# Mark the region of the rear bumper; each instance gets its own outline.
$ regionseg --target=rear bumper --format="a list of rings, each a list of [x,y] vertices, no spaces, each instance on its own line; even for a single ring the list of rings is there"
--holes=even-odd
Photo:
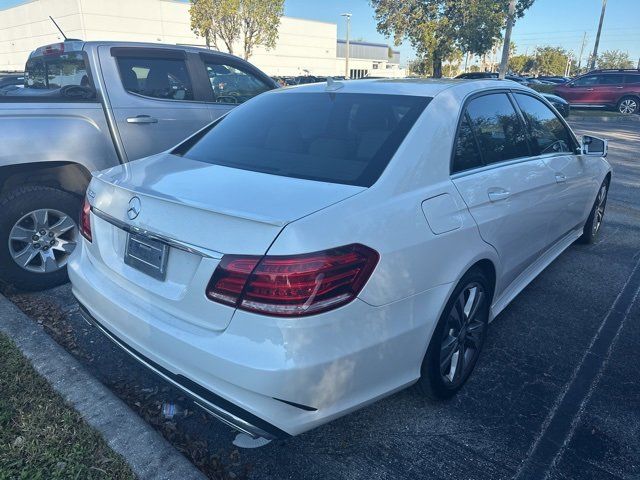
[[[239,431],[247,434],[255,438],[260,437],[273,440],[290,437],[287,433],[219,396],[181,375],[176,375],[149,359],[126,344],[93,317],[82,303],[78,302],[82,316],[89,323],[100,330],[104,335],[140,363],[180,390],[189,397],[199,406],[208,413],[224,423]]]
[[[87,319],[137,360],[180,389],[213,415],[234,428],[254,436],[277,438],[296,435],[330,421],[409,385],[419,378],[421,363],[436,321],[452,287],[446,284],[387,305],[374,307],[358,299],[338,309],[302,319],[284,319],[237,311],[225,329],[204,326],[208,320],[205,314],[194,324],[190,319],[174,315],[154,303],[154,299],[132,288],[125,278],[111,272],[93,255],[82,240],[67,265],[73,291]]]

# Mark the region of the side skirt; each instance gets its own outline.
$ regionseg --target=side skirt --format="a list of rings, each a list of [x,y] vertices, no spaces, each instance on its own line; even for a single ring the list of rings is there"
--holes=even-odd
[[[565,250],[575,242],[583,233],[583,225],[570,232],[562,238],[552,247],[535,261],[508,286],[503,293],[494,303],[491,308],[490,315],[490,322],[494,320],[497,315],[532,281]]]

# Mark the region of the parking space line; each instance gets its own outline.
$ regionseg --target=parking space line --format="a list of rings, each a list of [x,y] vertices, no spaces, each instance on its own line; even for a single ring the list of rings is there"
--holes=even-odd
[[[640,258],[636,263],[624,286],[607,312],[589,346],[564,389],[557,399],[543,424],[540,432],[533,443],[513,480],[536,479],[546,479],[564,453],[582,416],[584,410],[603,373],[619,335],[640,292]]]

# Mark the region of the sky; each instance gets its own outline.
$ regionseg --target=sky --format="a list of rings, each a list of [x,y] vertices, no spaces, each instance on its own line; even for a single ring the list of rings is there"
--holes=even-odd
[[[537,46],[560,46],[579,55],[584,31],[587,35],[583,56],[583,65],[588,55],[593,49],[602,2],[602,0],[535,0],[533,5],[515,25],[512,36],[517,48],[518,53],[532,52]],[[387,39],[377,32],[373,9],[367,0],[285,0],[285,15],[294,17],[338,23],[338,38],[344,38],[346,30],[344,17],[340,17],[340,13],[352,13],[351,24],[351,39],[360,39],[374,42],[391,43],[393,39]],[[640,29],[637,24],[640,16],[640,0],[608,0],[600,43],[599,52],[612,49],[627,51],[635,64],[640,57]],[[403,64],[416,56],[411,46],[406,42],[399,47]],[[0,9],[23,2],[24,0],[0,0]]]

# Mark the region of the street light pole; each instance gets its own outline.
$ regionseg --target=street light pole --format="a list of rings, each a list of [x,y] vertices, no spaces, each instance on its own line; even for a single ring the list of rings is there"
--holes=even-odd
[[[602,0],[602,7],[595,43],[590,65],[589,66],[589,70],[595,69],[600,38],[603,22],[604,17],[606,8],[607,0]]]
[[[346,18],[346,38],[345,61],[345,79],[350,79],[349,65],[350,43],[350,19],[352,15],[351,13],[344,13],[340,15]]]

